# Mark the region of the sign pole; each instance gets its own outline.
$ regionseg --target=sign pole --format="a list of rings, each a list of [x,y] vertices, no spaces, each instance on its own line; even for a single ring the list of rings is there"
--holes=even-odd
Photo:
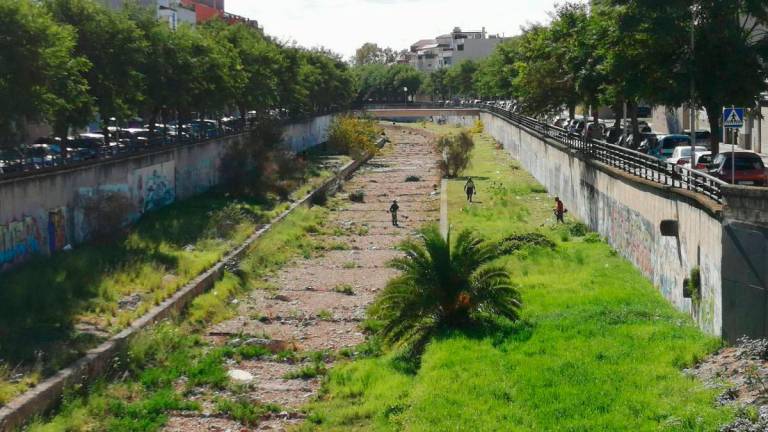
[[[734,142],[731,149],[732,150],[731,165],[732,176],[732,180],[731,184],[735,184],[735,153],[736,143]],[[731,108],[734,109],[733,105]]]

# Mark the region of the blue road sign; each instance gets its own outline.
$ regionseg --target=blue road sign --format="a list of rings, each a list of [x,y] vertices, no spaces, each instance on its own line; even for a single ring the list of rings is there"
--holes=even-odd
[[[743,127],[744,123],[745,108],[724,108],[723,113],[723,126],[726,128],[739,128]]]

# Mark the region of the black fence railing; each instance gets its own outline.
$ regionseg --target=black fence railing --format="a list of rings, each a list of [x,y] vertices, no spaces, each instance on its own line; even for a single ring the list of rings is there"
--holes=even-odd
[[[22,177],[91,163],[98,161],[124,157],[159,150],[170,147],[196,144],[209,140],[238,135],[248,132],[256,126],[257,122],[255,118],[228,121],[194,121],[179,128],[161,126],[151,132],[143,128],[111,128],[109,141],[93,136],[98,134],[83,134],[65,143],[58,141],[31,145],[21,149],[0,149],[0,180]],[[329,111],[298,117],[275,118],[279,123],[286,124],[304,121],[315,117],[342,112],[338,110]],[[60,147],[66,147],[67,151],[62,151]],[[52,147],[58,151],[51,151]]]
[[[655,157],[630,149],[598,140],[588,138],[580,134],[572,133],[543,121],[538,120],[489,104],[447,104],[415,103],[407,104],[366,106],[367,109],[388,108],[410,108],[414,109],[435,108],[451,109],[462,108],[478,109],[493,113],[516,125],[550,138],[572,150],[611,167],[632,175],[655,183],[699,193],[718,203],[723,203],[722,187],[725,182],[704,172],[661,160]]]

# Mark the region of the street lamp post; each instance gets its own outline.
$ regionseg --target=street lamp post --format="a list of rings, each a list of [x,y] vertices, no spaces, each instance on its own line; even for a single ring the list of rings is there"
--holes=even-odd
[[[407,107],[408,101],[408,89],[407,87],[403,87],[404,94],[405,100],[405,104]]]

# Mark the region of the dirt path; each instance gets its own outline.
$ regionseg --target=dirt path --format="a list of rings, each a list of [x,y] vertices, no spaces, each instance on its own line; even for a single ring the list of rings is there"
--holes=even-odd
[[[230,371],[246,372],[246,390],[239,396],[255,402],[279,405],[284,411],[264,420],[255,428],[248,428],[233,420],[205,414],[216,412],[212,401],[215,396],[203,393],[187,397],[203,404],[203,414],[172,416],[164,431],[243,431],[284,430],[289,425],[304,421],[299,409],[315,395],[321,384],[321,377],[286,379],[287,374],[318,366],[331,367],[333,356],[316,354],[313,361],[301,355],[323,351],[336,353],[343,348],[354,348],[366,339],[359,328],[367,307],[395,272],[385,264],[399,253],[393,247],[420,226],[439,220],[439,195],[432,193],[434,185],[440,185],[435,154],[426,136],[413,129],[387,126],[387,132],[393,144],[380,155],[374,158],[345,185],[343,195],[356,190],[365,191],[365,201],[361,203],[346,202],[342,208],[332,213],[326,227],[333,234],[327,238],[339,247],[319,257],[297,261],[286,267],[271,279],[274,291],[256,291],[240,302],[238,317],[210,328],[207,335],[218,342],[263,345],[275,352],[295,349],[299,355],[281,360],[274,358],[237,362],[227,365]],[[400,204],[401,228],[393,227],[387,209],[394,198]],[[406,182],[407,176],[418,176],[420,181]]]

